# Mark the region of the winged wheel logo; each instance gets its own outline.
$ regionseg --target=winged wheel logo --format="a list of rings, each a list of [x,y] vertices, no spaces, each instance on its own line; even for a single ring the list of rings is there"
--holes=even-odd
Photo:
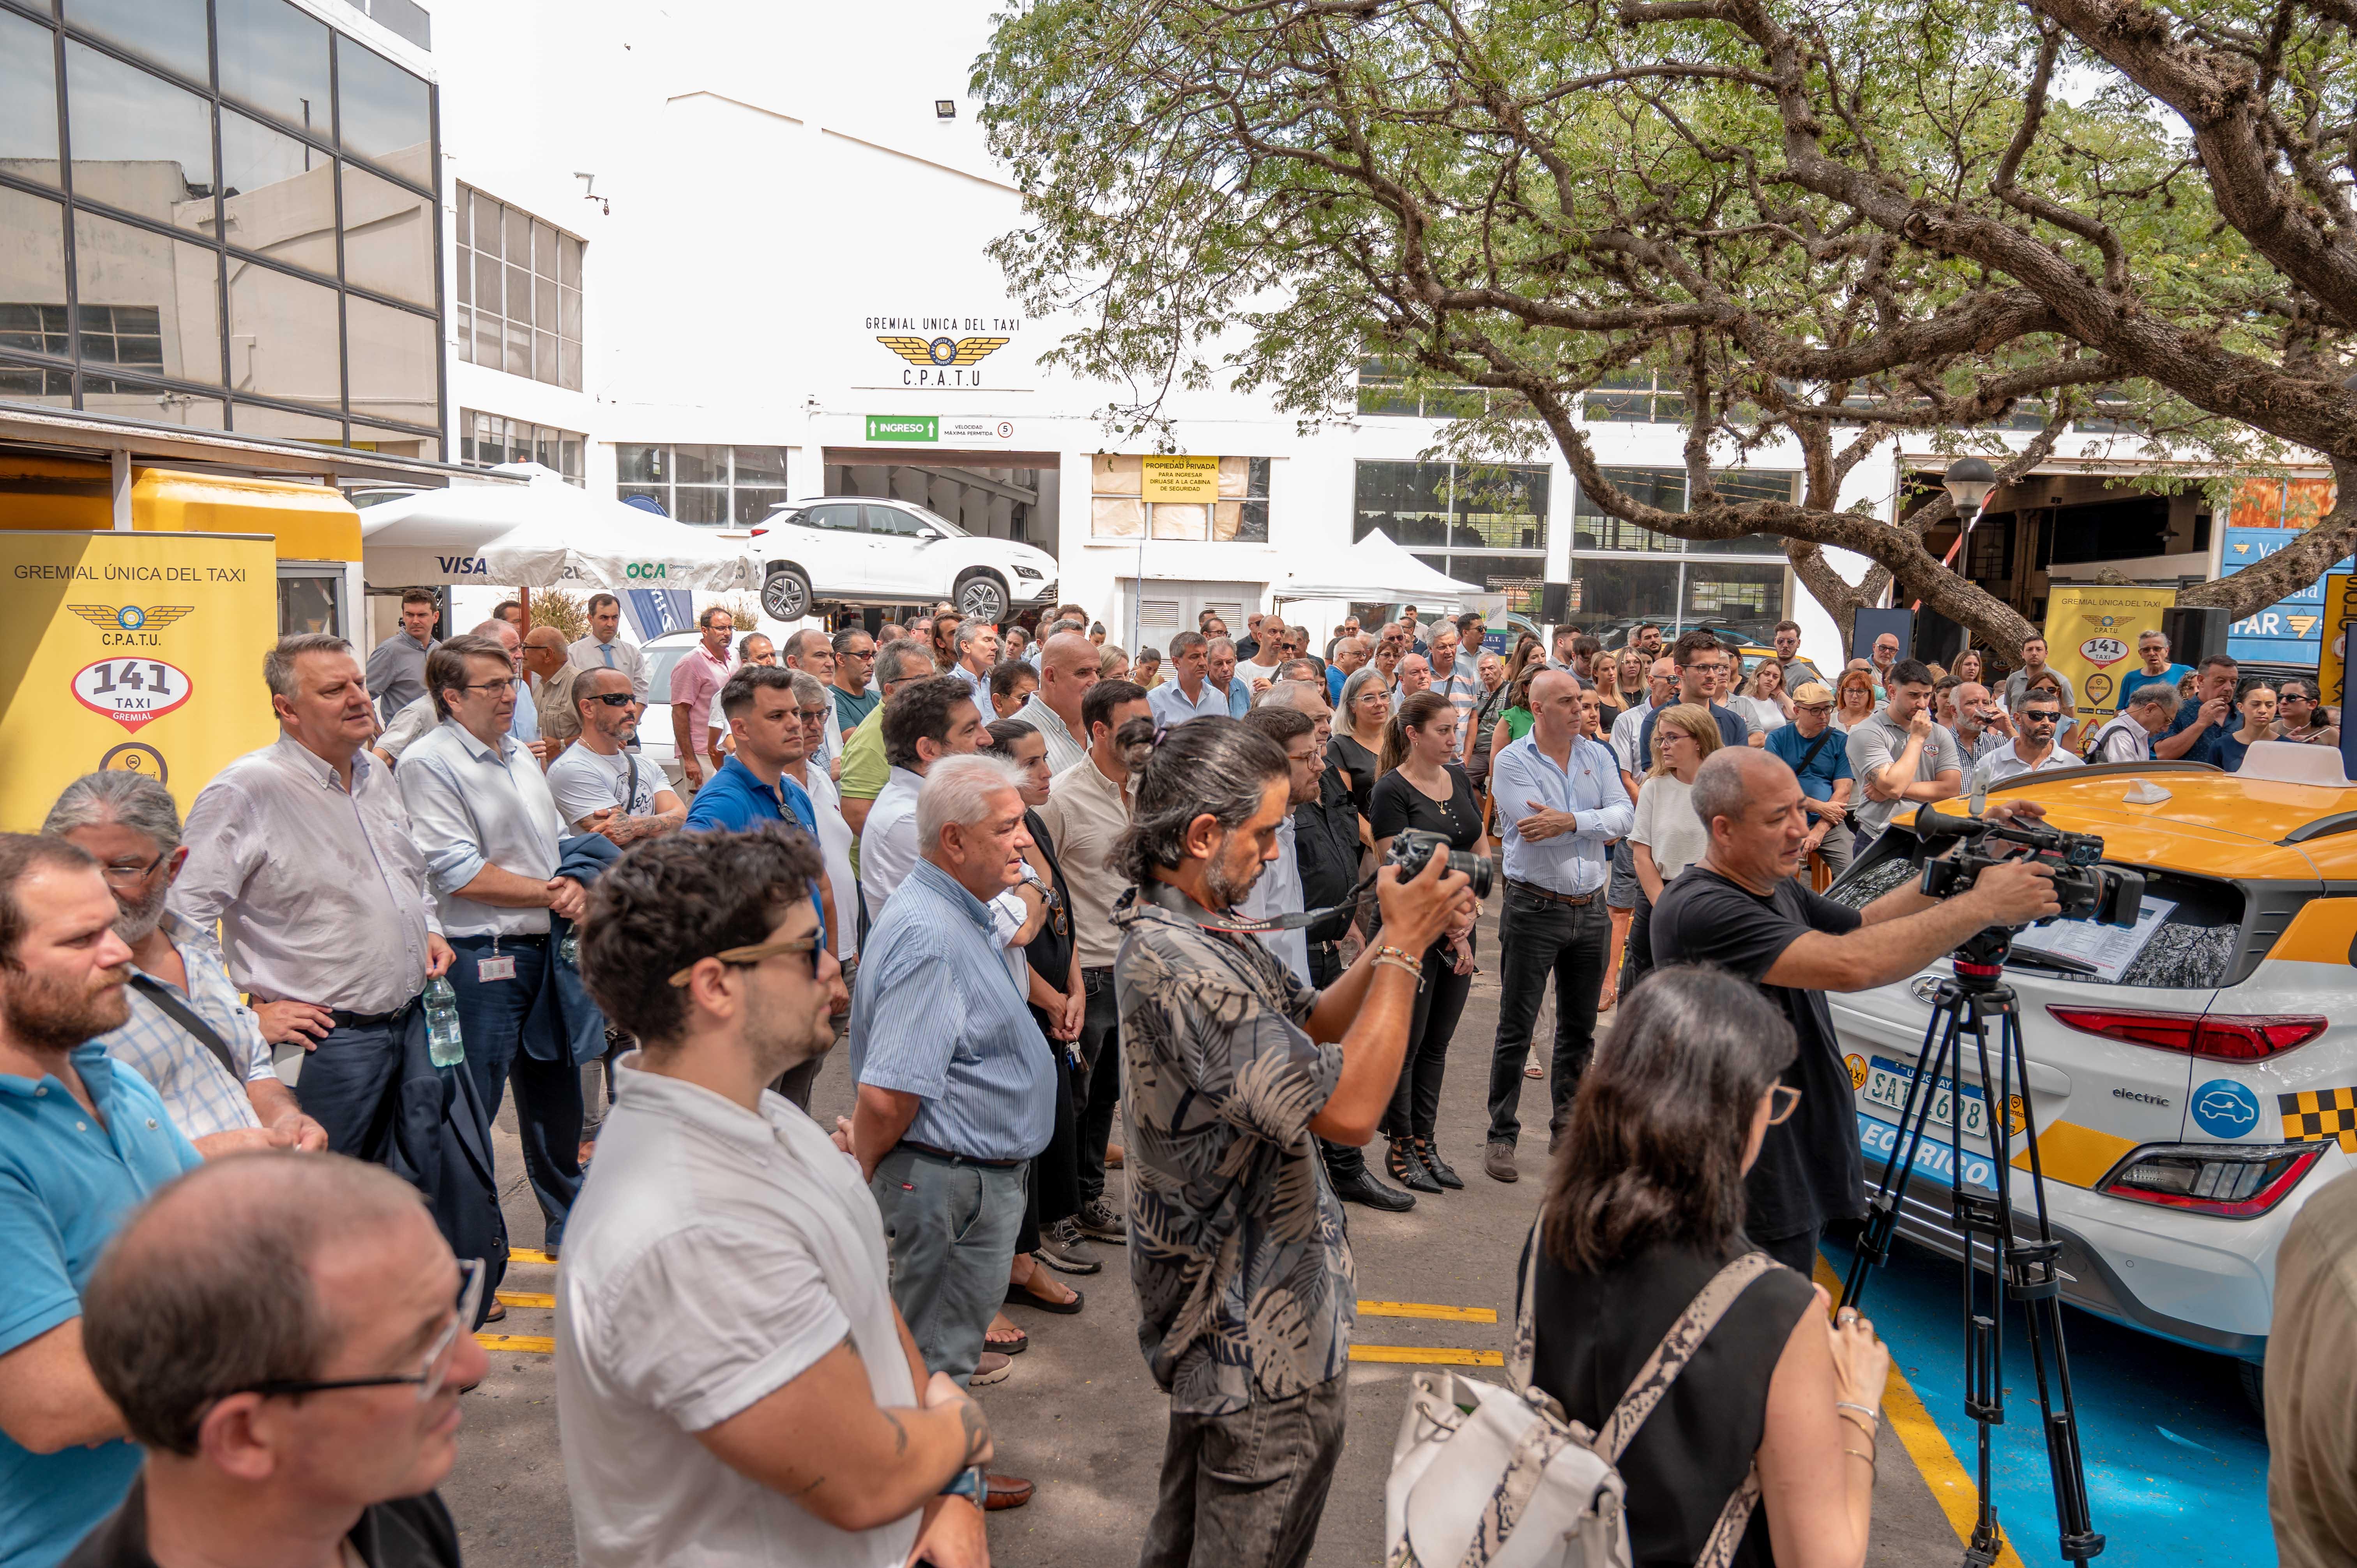
[[[912,364],[931,367],[963,367],[974,365],[1012,339],[1006,337],[972,337],[955,339],[943,336],[928,339],[914,336],[881,336],[876,340]]]

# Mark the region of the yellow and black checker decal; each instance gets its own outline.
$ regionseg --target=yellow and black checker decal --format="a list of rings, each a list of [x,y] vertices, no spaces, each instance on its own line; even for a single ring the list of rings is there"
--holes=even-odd
[[[2287,1141],[2309,1141],[2336,1140],[2344,1153],[2357,1154],[2357,1088],[2336,1088],[2277,1095],[2283,1134]]]

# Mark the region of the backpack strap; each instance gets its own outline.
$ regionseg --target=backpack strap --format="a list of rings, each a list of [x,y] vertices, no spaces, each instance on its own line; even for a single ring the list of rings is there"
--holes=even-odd
[[[1598,1434],[1594,1448],[1608,1463],[1617,1465],[1622,1451],[1731,1305],[1757,1277],[1778,1265],[1765,1253],[1752,1251],[1727,1264],[1706,1284],[1665,1334]],[[1517,1344],[1523,1332],[1518,1319]]]
[[[1534,1298],[1542,1245],[1539,1224],[1534,1222],[1529,1236],[1512,1337],[1507,1359],[1508,1383],[1518,1395],[1532,1397],[1535,1347]]]

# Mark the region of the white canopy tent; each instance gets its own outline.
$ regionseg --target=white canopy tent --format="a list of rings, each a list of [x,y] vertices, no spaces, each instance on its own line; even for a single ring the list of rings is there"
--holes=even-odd
[[[383,585],[456,584],[588,590],[635,587],[723,591],[759,588],[761,563],[738,540],[674,521],[573,486],[544,466],[502,465],[492,472],[522,477],[526,483],[462,484],[376,504],[362,512],[363,573],[368,581]]]
[[[1486,601],[1493,596],[1488,587],[1455,580],[1414,556],[1378,528],[1353,544],[1339,560],[1305,571],[1289,571],[1270,587],[1273,601],[1307,600],[1412,602],[1421,609],[1447,605],[1472,607],[1477,597]]]

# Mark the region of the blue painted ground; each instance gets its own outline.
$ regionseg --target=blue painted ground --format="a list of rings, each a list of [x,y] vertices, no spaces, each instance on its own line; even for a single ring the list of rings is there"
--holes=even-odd
[[[2232,1361],[2150,1337],[2066,1308],[2065,1334],[2078,1406],[2093,1527],[2107,1537],[2100,1568],[2272,1568],[2276,1562],[2265,1501],[2267,1455],[2263,1422],[2243,1396]],[[1963,1413],[1959,1265],[1901,1241],[1889,1265],[1868,1283],[1863,1306],[1969,1476],[1975,1471],[1976,1426]],[[2036,1384],[2018,1309],[2006,1325],[2007,1423],[1992,1433],[1997,1507],[2008,1540],[2026,1565],[2060,1564],[2050,1472],[2037,1417]],[[1838,1274],[1846,1273],[1849,1252],[1829,1241],[1824,1251]]]

